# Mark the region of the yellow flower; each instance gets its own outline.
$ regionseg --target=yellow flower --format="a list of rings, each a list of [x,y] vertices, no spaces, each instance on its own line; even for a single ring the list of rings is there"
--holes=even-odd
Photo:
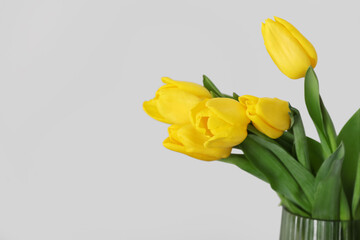
[[[176,81],[171,79],[167,77],[163,77],[162,80],[166,85],[160,87],[156,93],[155,98],[151,100],[143,102],[143,108],[146,113],[153,118],[159,121],[171,124],[182,124],[190,122],[189,115],[190,109],[203,100],[207,98],[211,98],[211,95],[209,91],[201,85],[194,83],[182,81]]]
[[[191,111],[191,121],[196,130],[209,137],[205,143],[205,147],[217,147],[224,148],[236,146],[242,142],[247,137],[247,126],[251,120],[246,116],[245,107],[241,105],[238,101],[228,98],[213,98],[204,100],[194,107]]]
[[[190,124],[184,125],[172,125],[168,128],[169,136],[163,143],[164,146],[169,149],[178,152],[188,155],[188,156],[202,160],[210,161],[228,157],[231,152],[232,147],[224,148],[212,148],[206,147],[204,143],[211,137],[209,137],[199,132]]]
[[[238,98],[241,104],[246,107],[246,113],[249,118],[257,129],[269,137],[274,139],[281,136],[285,130],[289,129],[291,120],[289,115],[290,111],[288,102],[275,98],[260,98],[248,95],[245,95]]]
[[[275,21],[268,19],[263,23],[261,28],[266,48],[271,57],[280,70],[287,76],[292,79],[297,79],[305,76],[307,70],[310,66],[315,67],[317,63],[317,54],[313,46],[295,27],[285,20],[277,17],[275,17]]]

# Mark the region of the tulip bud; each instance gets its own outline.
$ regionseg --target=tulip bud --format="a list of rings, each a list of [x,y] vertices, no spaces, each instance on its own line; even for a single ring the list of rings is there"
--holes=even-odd
[[[317,61],[317,54],[313,46],[295,27],[285,20],[277,17],[275,17],[275,21],[268,19],[262,25],[261,31],[264,39],[264,43],[268,52],[273,60],[280,70],[282,72],[291,79],[296,79],[304,77],[308,68],[311,66],[315,68]]]
[[[184,124],[190,122],[189,116],[190,110],[197,104],[203,100],[211,97],[210,92],[204,87],[198,84],[190,82],[178,81],[173,80],[167,77],[163,77],[162,81],[167,84],[161,87],[160,87],[156,93],[155,98],[151,100],[147,101],[143,103],[143,108],[146,113],[153,118],[159,121],[171,124]]]
[[[228,157],[230,154],[232,149],[231,147],[225,148],[212,148],[206,147],[204,143],[208,141],[210,137],[197,131],[190,123],[185,125],[172,125],[168,128],[169,136],[163,143],[164,147],[168,148],[168,149],[188,155],[188,156],[202,160],[210,161]]]
[[[215,98],[203,100],[191,110],[191,123],[195,126],[196,130],[209,137],[205,144],[206,147],[220,147],[224,148],[236,146],[242,142],[247,137],[247,127],[250,121],[248,117],[246,116],[245,107],[241,105],[238,101],[228,98]]]
[[[260,98],[248,95],[240,96],[239,100],[242,105],[246,107],[246,113],[249,118],[256,129],[263,133],[269,137],[274,139],[280,137],[285,130],[289,129],[291,120],[289,115],[290,111],[288,102],[275,98]]]

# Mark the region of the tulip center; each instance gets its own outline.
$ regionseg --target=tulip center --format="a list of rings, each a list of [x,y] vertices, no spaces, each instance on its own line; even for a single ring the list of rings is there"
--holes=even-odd
[[[249,116],[253,116],[257,114],[256,107],[257,102],[258,104],[259,98],[253,96],[247,95],[244,96],[240,97],[240,101],[246,109],[246,114]]]
[[[209,117],[207,116],[203,116],[198,119],[198,124],[197,124],[199,128],[203,129],[205,135],[209,136],[210,137],[214,136],[213,135],[209,128],[208,129],[208,125]]]
[[[252,116],[256,115],[256,106],[254,105],[247,105],[247,113]]]

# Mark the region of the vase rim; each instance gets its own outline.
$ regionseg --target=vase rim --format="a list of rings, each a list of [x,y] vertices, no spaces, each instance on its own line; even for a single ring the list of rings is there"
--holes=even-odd
[[[283,211],[284,211],[290,214],[300,218],[307,219],[315,221],[330,222],[359,222],[360,224],[360,219],[344,220],[328,220],[315,218],[302,216],[297,214],[292,213],[291,211],[286,208],[287,207],[282,206]]]

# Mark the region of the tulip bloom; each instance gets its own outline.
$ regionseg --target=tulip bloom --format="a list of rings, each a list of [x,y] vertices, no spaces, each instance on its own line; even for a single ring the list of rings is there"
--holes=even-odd
[[[201,102],[191,110],[191,122],[197,131],[209,137],[205,143],[205,147],[215,147],[226,148],[235,146],[241,143],[247,136],[247,127],[250,121],[246,114],[246,109],[236,100],[228,98],[214,98],[210,99],[207,99]]]
[[[317,61],[317,54],[313,46],[295,27],[285,20],[277,17],[275,17],[275,21],[268,19],[262,25],[261,30],[266,48],[271,57],[280,70],[282,72],[291,79],[297,79],[305,76],[307,69],[311,66],[315,68]]]
[[[164,147],[168,148],[168,149],[188,155],[188,156],[202,160],[210,161],[228,157],[231,152],[232,147],[224,148],[212,148],[206,147],[204,143],[208,141],[210,137],[197,131],[190,123],[185,125],[172,125],[168,128],[169,136],[163,143]]]
[[[160,87],[156,93],[155,98],[149,101],[143,102],[143,108],[146,113],[153,118],[159,121],[171,124],[184,124],[190,122],[189,115],[190,110],[197,104],[203,100],[211,97],[210,93],[207,89],[200,85],[195,83],[190,82],[178,81],[173,80],[167,77],[163,77],[162,80],[166,85]]]
[[[275,98],[260,98],[248,95],[240,96],[239,100],[242,105],[246,107],[246,113],[252,123],[259,131],[263,133],[269,137],[274,139],[280,137],[284,131],[290,128],[290,124],[291,120],[289,115],[290,111],[288,102]]]

